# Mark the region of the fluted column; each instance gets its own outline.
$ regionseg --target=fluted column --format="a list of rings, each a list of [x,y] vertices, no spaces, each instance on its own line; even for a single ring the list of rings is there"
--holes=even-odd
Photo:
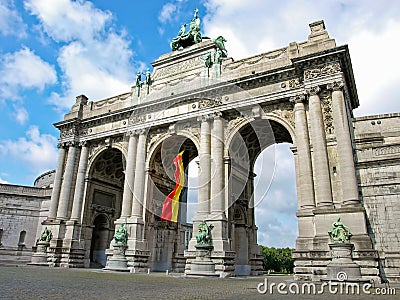
[[[76,221],[80,220],[81,213],[84,196],[85,184],[85,178],[87,169],[89,152],[89,148],[87,142],[81,143],[82,148],[81,150],[76,181],[74,196],[73,205],[72,209],[71,220],[76,220]]]
[[[342,193],[343,191],[342,202],[345,205],[355,205],[359,204],[358,185],[355,171],[354,156],[353,151],[346,107],[342,89],[344,84],[341,80],[328,84],[328,89],[332,90],[332,101],[333,117],[335,132],[337,143],[338,159],[340,176],[342,183]]]
[[[142,218],[142,205],[144,197],[145,170],[146,146],[146,136],[142,130],[139,135],[138,140],[136,158],[135,175],[134,179],[133,194],[133,200],[131,213],[131,217]]]
[[[298,162],[297,167],[298,165],[299,195],[300,202],[299,205],[299,209],[306,209],[315,207],[314,190],[314,184],[313,180],[311,156],[310,147],[308,127],[304,103],[305,99],[305,95],[297,95],[289,100],[294,103],[295,127]]]
[[[129,141],[128,146],[128,150],[126,164],[125,177],[123,195],[122,206],[121,217],[130,217],[132,208],[133,192],[134,183],[135,175],[136,157],[137,153],[137,142],[138,138],[136,134],[130,133]]]
[[[210,154],[211,148],[211,138],[210,134],[211,130],[208,116],[203,116],[198,119],[201,121],[200,138],[199,161],[200,170],[199,177],[198,202],[198,215],[204,217],[209,214],[210,186],[211,168]]]
[[[214,167],[214,172],[211,178],[211,213],[224,216],[225,204],[224,181],[225,170],[224,169],[224,162],[223,158],[224,152],[224,134],[223,121],[220,113],[214,115],[213,126],[212,130],[211,143],[211,157]]]
[[[325,131],[321,107],[321,103],[319,95],[320,87],[314,87],[308,90],[309,96],[309,108],[310,130],[313,148],[313,169],[315,181],[314,182],[316,206],[330,206],[333,204],[332,197],[327,151]]]
[[[62,182],[62,178],[64,170],[64,165],[65,161],[66,151],[65,147],[63,145],[59,144],[60,151],[59,154],[56,172],[55,171],[55,176],[51,198],[51,201],[49,211],[48,219],[54,220],[56,218],[59,201],[60,193]]]
[[[60,199],[57,214],[57,219],[63,220],[67,220],[68,214],[69,203],[71,194],[73,178],[75,169],[75,162],[77,151],[77,147],[73,143],[69,148],[65,170],[64,177],[61,188]]]

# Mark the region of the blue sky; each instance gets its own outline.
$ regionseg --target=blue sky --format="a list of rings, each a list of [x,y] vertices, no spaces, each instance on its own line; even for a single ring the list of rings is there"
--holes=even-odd
[[[58,152],[56,146],[58,134],[52,124],[61,120],[72,105],[77,95],[84,94],[94,101],[129,91],[138,70],[144,70],[161,55],[170,51],[169,42],[177,33],[181,25],[192,18],[194,7],[198,7],[204,35],[212,37],[222,35],[229,41],[225,44],[231,57],[237,59],[287,46],[292,41],[305,41],[309,32],[308,24],[323,18],[330,36],[336,39],[338,45],[349,44],[361,106],[353,112],[358,116],[399,111],[397,88],[400,81],[400,62],[397,57],[400,28],[400,5],[398,1],[348,0],[303,1],[235,0],[106,1],[36,0],[0,0],[0,141],[0,182],[16,184],[31,185],[36,177],[43,172],[55,168]],[[295,222],[296,201],[292,199],[295,194],[292,158],[287,145],[277,152],[278,161],[275,178],[267,195],[257,211],[262,243],[278,246],[287,245],[293,246],[297,230]],[[260,171],[266,167],[259,162]],[[280,200],[268,202],[270,198]]]

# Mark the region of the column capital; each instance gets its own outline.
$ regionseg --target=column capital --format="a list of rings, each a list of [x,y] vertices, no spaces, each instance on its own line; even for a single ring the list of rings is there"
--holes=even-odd
[[[327,84],[327,89],[330,90],[334,91],[338,91],[342,90],[343,86],[344,88],[344,84],[343,80],[336,80],[338,81],[334,81],[331,83]]]
[[[202,115],[197,117],[197,121],[203,122],[207,122],[215,117],[212,116],[215,114],[208,114],[206,115]]]
[[[74,141],[69,141],[64,143],[64,147],[76,147],[77,145],[78,144]]]
[[[88,147],[90,145],[90,141],[84,140],[86,141],[80,141],[79,144],[80,147]]]
[[[217,112],[213,113],[209,116],[214,119],[214,120],[219,119],[222,117],[222,113],[220,112]]]
[[[315,86],[311,87],[306,90],[307,94],[309,94],[311,96],[318,95],[318,94],[321,90],[319,86]]]
[[[65,142],[60,142],[57,144],[57,148],[62,149],[62,148],[66,148],[66,146],[67,146]]]
[[[127,137],[131,137],[137,135],[134,133],[136,132],[131,130],[126,132],[123,134]]]
[[[139,130],[134,130],[132,135],[138,135],[136,136],[143,135],[144,135],[146,131],[145,129],[137,129]]]
[[[303,94],[297,94],[297,95],[290,97],[289,100],[290,102],[295,104],[299,103],[303,103],[307,101],[305,95]]]

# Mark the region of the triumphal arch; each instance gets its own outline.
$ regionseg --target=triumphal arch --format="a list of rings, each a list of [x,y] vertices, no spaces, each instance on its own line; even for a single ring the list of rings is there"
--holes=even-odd
[[[63,121],[54,124],[60,131],[59,147],[60,151],[48,215],[42,225],[50,229],[53,235],[47,253],[49,266],[83,267],[92,262],[105,266],[114,255],[112,240],[116,227],[126,223],[128,232],[125,254],[128,269],[135,272],[151,270],[189,272],[196,257],[196,234],[198,225],[203,221],[213,225],[211,259],[217,275],[247,275],[262,274],[262,259],[257,242],[257,229],[254,219],[254,163],[261,151],[275,143],[290,142],[295,161],[298,210],[298,235],[294,254],[296,279],[317,280],[325,277],[330,257],[328,229],[339,218],[351,229],[354,261],[360,266],[362,277],[376,279],[380,274],[378,255],[370,233],[371,223],[367,220],[366,205],[362,200],[363,168],[355,166],[356,142],[352,110],[360,106],[347,46],[338,46],[328,35],[323,20],[309,25],[311,31],[306,41],[237,61],[229,57],[222,37],[215,39],[201,37],[198,17],[196,12],[189,31],[183,26],[174,41],[173,50],[153,61],[153,72],[138,73],[136,83],[130,92],[96,102],[89,101],[85,95],[78,96],[74,105]],[[173,158],[184,149],[183,164],[185,169],[194,158],[199,158],[198,208],[191,225],[186,222],[185,196],[181,197],[179,221],[175,223],[160,219],[163,200],[174,187]],[[369,151],[366,145],[360,152]],[[393,255],[392,262],[399,258]]]

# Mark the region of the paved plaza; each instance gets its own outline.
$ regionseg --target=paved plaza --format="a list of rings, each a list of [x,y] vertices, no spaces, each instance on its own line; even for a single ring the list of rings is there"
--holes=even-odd
[[[275,286],[273,293],[260,294],[257,290],[257,286],[267,278],[268,286],[274,283],[284,283],[288,285],[292,283],[291,276],[243,277],[221,279],[217,278],[189,278],[173,274],[168,276],[164,273],[140,274],[106,272],[98,269],[76,269],[29,267],[0,267],[0,299],[128,299],[255,299],[365,299],[397,299],[400,294],[400,286],[394,286],[397,295],[383,296],[372,295],[376,289],[370,288],[371,295],[367,295],[361,291],[359,295],[332,295],[327,291],[321,295],[315,295],[301,294],[297,295],[289,294],[283,295],[278,293]]]

